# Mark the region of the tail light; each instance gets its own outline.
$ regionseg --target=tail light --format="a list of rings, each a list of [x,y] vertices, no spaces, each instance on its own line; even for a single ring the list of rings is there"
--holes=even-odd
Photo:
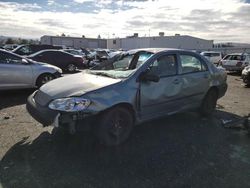
[[[241,65],[242,67],[242,62],[237,62],[236,66],[240,67]]]
[[[83,63],[84,60],[82,59],[84,58],[78,57],[77,56],[76,61],[79,63]]]

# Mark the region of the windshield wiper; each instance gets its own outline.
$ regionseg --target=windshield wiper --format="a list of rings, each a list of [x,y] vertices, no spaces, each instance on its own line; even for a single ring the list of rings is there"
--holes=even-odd
[[[95,72],[91,71],[90,73],[96,75],[104,76],[106,77],[115,78],[111,76],[111,75],[104,72]]]

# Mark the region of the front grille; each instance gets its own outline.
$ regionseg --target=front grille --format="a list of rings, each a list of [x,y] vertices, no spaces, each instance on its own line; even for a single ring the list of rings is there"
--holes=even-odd
[[[43,91],[38,90],[34,97],[35,102],[42,106],[46,106],[50,101],[51,99],[51,97],[45,93],[41,92]]]

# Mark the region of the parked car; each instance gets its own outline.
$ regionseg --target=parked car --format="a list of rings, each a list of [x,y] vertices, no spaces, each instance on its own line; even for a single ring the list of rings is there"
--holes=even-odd
[[[62,70],[58,67],[46,64],[33,61],[15,54],[5,50],[0,50],[0,90],[16,89],[25,88],[32,88],[39,87],[44,84],[53,79],[57,78],[61,76]]]
[[[204,56],[206,58],[212,63],[216,65],[218,65],[219,62],[222,58],[222,53],[220,52],[209,51],[206,51],[199,53]]]
[[[242,77],[243,81],[246,85],[246,86],[250,87],[250,65],[246,67],[245,67],[242,72]]]
[[[62,46],[46,45],[39,45],[31,44],[27,45],[21,45],[16,48],[11,52],[21,55],[27,56],[31,54],[35,53],[42,50],[49,49],[62,49]]]
[[[71,72],[71,73],[76,71],[78,69],[76,68],[81,68],[85,66],[83,58],[81,56],[73,55],[69,53],[63,51],[57,50],[43,50],[36,53],[29,55],[27,58],[37,61],[38,61],[54,65],[58,67],[59,67],[65,71]]]
[[[114,62],[112,66],[100,67],[100,70],[86,70],[83,72],[58,79],[43,86],[28,97],[27,108],[28,112],[38,121],[45,126],[53,124],[55,127],[68,129],[73,133],[79,130],[84,130],[93,129],[101,142],[106,145],[118,145],[125,141],[129,136],[134,125],[146,121],[168,115],[193,109],[198,109],[203,115],[210,115],[215,109],[217,100],[224,95],[227,89],[227,76],[224,70],[216,67],[199,54],[189,51],[173,49],[140,49],[129,51],[121,58]]]
[[[230,54],[225,56],[220,62],[219,64],[228,71],[236,71],[241,72],[245,67],[249,65],[250,59],[250,55],[245,53],[233,53],[235,54]]]
[[[18,47],[20,45],[16,44],[5,44],[3,47],[3,49],[8,50],[12,50]]]
[[[83,50],[69,49],[64,49],[61,51],[64,51],[74,55],[77,55],[85,57],[85,54],[81,51]]]
[[[97,50],[93,51],[89,54],[87,56],[88,64],[87,62],[88,67],[93,67],[100,64],[100,63],[109,59],[110,57],[108,53],[104,50]]]
[[[83,60],[84,67],[88,67],[88,59],[87,61],[85,53],[82,52],[82,50],[70,49],[64,49],[62,50],[71,54],[80,56],[84,59]]]

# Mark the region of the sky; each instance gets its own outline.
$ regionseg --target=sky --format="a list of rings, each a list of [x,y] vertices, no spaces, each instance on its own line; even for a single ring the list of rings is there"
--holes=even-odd
[[[38,39],[44,35],[60,35],[63,33],[70,36],[79,37],[83,36],[88,37],[95,38],[99,35],[103,38],[125,37],[137,33],[141,36],[157,36],[159,32],[163,32],[168,36],[176,34],[189,35],[210,40],[217,42],[235,42],[250,43],[250,0],[152,0],[32,0],[0,0],[0,35],[17,37]]]

